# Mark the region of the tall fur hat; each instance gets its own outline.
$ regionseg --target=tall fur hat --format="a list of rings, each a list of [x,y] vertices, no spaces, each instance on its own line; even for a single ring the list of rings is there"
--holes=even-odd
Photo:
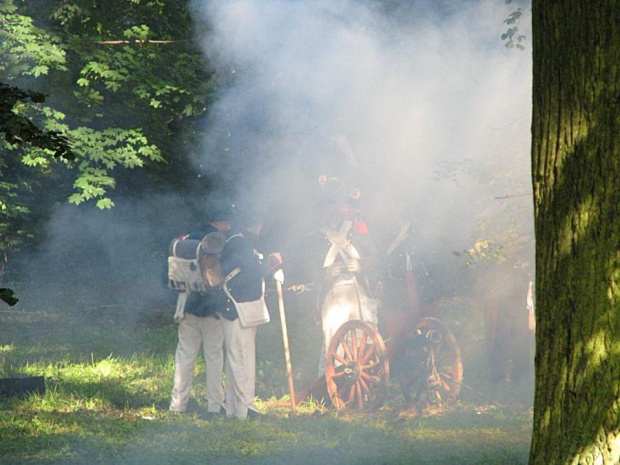
[[[359,199],[361,194],[359,188],[348,189],[346,181],[336,177],[327,177],[325,174],[318,177],[318,182],[320,191],[320,202],[325,204],[336,203],[356,203]]]

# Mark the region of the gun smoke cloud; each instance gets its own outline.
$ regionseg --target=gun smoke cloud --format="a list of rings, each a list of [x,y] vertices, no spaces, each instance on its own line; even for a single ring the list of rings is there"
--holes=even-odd
[[[407,221],[414,224],[417,256],[433,274],[443,298],[448,299],[467,287],[485,306],[525,308],[527,273],[533,274],[533,222],[530,201],[530,161],[531,72],[530,53],[506,49],[500,39],[510,7],[491,0],[460,2],[282,1],[229,0],[197,1],[193,4],[205,54],[215,66],[220,80],[228,83],[213,106],[205,130],[202,166],[206,176],[232,175],[239,198],[260,208],[268,206],[284,243],[311,228],[305,219],[317,191],[316,180],[319,175],[336,176],[361,189],[363,210],[372,228],[387,246],[391,232]],[[463,271],[465,259],[454,252],[471,248],[481,238],[501,234],[516,246],[507,251],[512,264],[500,273],[485,269],[472,273]],[[496,197],[523,193],[521,200],[499,201]],[[480,309],[474,317],[481,322],[489,317]],[[528,36],[527,23],[519,31]]]
[[[376,2],[344,1],[235,1],[194,1],[197,20],[206,30],[203,45],[206,54],[231,84],[219,97],[206,128],[203,165],[216,177],[224,170],[234,170],[239,188],[268,206],[291,202],[295,207],[314,194],[311,184],[321,174],[344,177],[361,188],[366,211],[378,214],[391,205],[392,222],[400,215],[414,214],[424,218],[424,230],[463,233],[463,221],[471,225],[468,206],[488,193],[477,183],[463,184],[438,183],[433,179],[439,167],[466,161],[473,166],[514,166],[519,180],[527,185],[529,177],[530,64],[528,54],[505,50],[499,38],[507,12],[493,1],[467,2],[442,7],[430,2],[415,2],[414,8],[379,8]],[[415,209],[403,213],[397,205]]]

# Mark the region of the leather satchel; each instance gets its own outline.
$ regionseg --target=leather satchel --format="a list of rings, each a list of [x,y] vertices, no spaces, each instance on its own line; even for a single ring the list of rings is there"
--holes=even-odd
[[[228,281],[238,274],[240,272],[240,268],[235,268],[224,280],[223,290],[229,298],[234,304],[238,314],[241,326],[245,328],[258,326],[270,322],[270,317],[264,296],[264,291],[262,296],[258,300],[247,302],[237,302],[230,292],[227,286]]]
[[[263,295],[260,299],[250,302],[238,302],[234,301],[235,306],[238,313],[241,326],[245,328],[258,326],[270,322],[270,317],[264,297]]]

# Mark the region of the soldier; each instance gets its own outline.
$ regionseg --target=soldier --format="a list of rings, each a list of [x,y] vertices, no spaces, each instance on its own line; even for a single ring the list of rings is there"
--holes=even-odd
[[[223,366],[223,348],[224,336],[217,312],[221,307],[222,297],[222,289],[216,289],[209,292],[188,291],[179,293],[175,318],[178,324],[178,343],[175,356],[174,382],[169,409],[174,412],[186,413],[193,379],[193,370],[202,344],[206,367],[207,399],[207,410],[206,419],[225,415],[224,399],[224,389],[222,384]],[[227,236],[229,230],[232,211],[228,209],[211,214],[211,220],[206,227],[183,237],[190,240],[201,240],[210,233],[217,232]]]
[[[226,298],[221,311],[221,322],[226,350],[226,405],[228,416],[243,419],[247,418],[255,419],[261,416],[254,404],[255,390],[255,342],[257,326],[268,322],[269,318],[264,298],[264,279],[275,271],[281,263],[280,253],[270,254],[268,267],[264,262],[262,254],[258,250],[258,238],[262,229],[262,217],[253,213],[240,214],[239,229],[228,240],[221,259],[222,271],[226,277],[224,288]]]
[[[378,264],[379,256],[366,223],[361,220],[361,212],[359,206],[360,193],[358,189],[348,191],[345,184],[336,178],[327,178],[321,175],[319,182],[322,191],[321,208],[322,213],[321,224],[315,234],[320,244],[320,289],[318,302],[321,318],[323,341],[319,363],[319,377],[324,374],[326,352],[336,331],[348,320],[362,320],[376,328],[379,300],[375,298],[379,283]]]

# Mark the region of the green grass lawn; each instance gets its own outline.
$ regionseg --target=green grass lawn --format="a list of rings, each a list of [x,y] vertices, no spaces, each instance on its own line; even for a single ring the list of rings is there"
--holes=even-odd
[[[300,407],[298,417],[291,417],[286,403],[287,381],[278,322],[273,322],[259,330],[257,351],[259,358],[257,380],[258,403],[265,416],[261,421],[218,420],[206,423],[197,415],[205,410],[204,366],[201,358],[197,364],[189,414],[179,415],[166,411],[171,391],[176,330],[171,311],[150,311],[111,306],[61,312],[0,309],[0,378],[27,376],[45,376],[46,393],[23,398],[0,398],[0,463],[5,464],[95,464],[374,464],[527,464],[532,419],[526,407],[501,408],[484,400],[466,396],[451,409],[434,415],[415,414],[406,408],[392,388],[386,406],[374,413],[354,413],[340,412],[309,403]],[[303,316],[292,316],[288,322],[296,386],[308,385],[316,373],[314,353],[301,351],[301,347],[318,346],[317,332]],[[284,406],[270,407],[278,399]]]

